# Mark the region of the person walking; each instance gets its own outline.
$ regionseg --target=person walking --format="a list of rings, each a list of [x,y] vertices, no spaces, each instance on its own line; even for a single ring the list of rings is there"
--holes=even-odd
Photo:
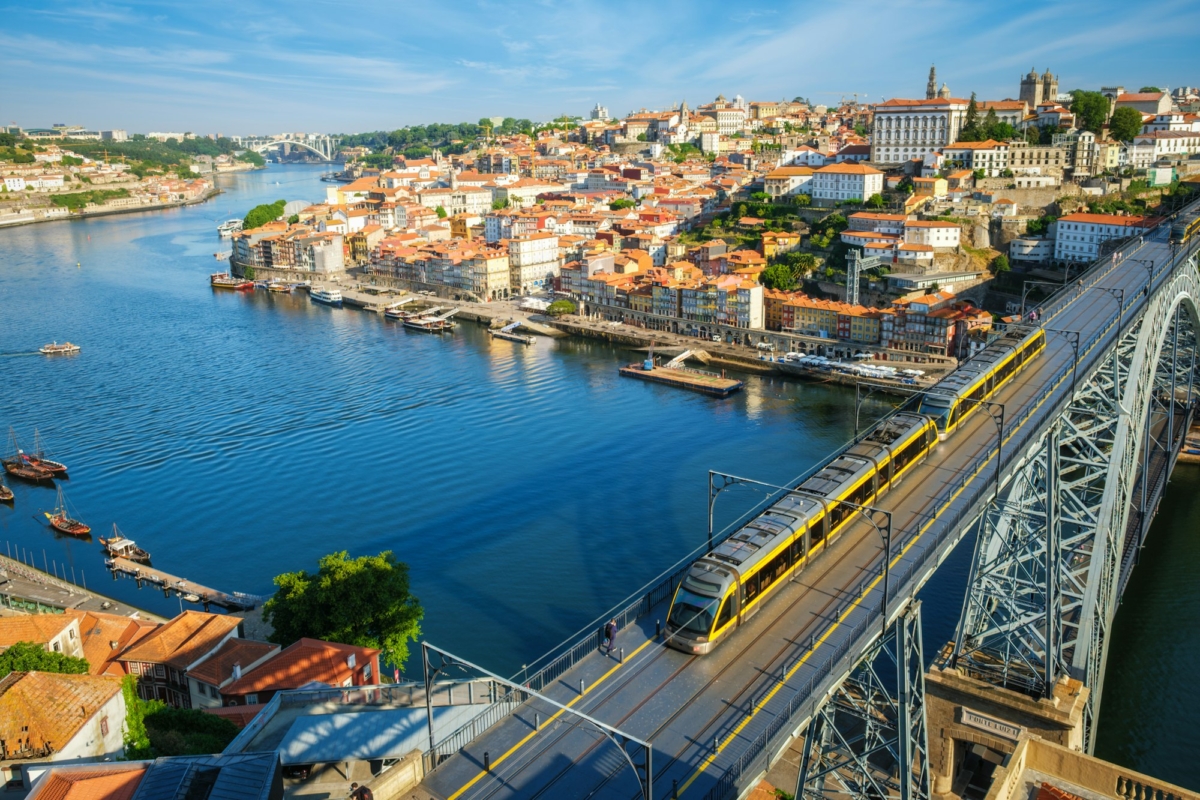
[[[604,631],[606,646],[606,655],[610,655],[615,642],[615,638],[617,631],[617,626],[615,618],[606,623]]]
[[[360,786],[355,782],[351,784],[351,790],[349,796],[352,800],[374,800],[373,792],[367,786]]]

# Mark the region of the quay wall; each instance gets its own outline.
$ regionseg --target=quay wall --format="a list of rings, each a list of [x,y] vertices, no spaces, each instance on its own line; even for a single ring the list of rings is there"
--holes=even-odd
[[[133,213],[168,209],[200,204],[222,193],[223,189],[215,188],[192,200],[163,203],[155,202],[116,207],[101,205],[83,209],[77,212],[62,213],[57,207],[29,209],[23,212],[16,212],[0,215],[0,227],[14,227],[22,225]]]

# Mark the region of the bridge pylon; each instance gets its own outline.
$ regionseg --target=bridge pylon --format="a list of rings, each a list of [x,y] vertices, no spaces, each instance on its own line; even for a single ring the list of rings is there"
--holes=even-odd
[[[1102,693],[1109,632],[1124,586],[1191,416],[1200,316],[1200,279],[1195,252],[1171,265],[1149,266],[1143,298],[1109,289],[1121,312],[1108,328],[1078,346],[1078,381],[1048,425],[1020,446],[1004,488],[977,521],[974,557],[955,640],[945,664],[979,680],[1036,698],[1052,698],[1056,683],[1067,677],[1082,681],[1089,691],[1083,719],[1084,750],[1092,752]]]
[[[844,682],[835,690],[808,725],[795,794],[797,800],[836,798],[847,800],[928,800],[930,796],[929,754],[925,706],[924,665],[919,600],[908,605],[889,626],[885,635],[873,644]]]

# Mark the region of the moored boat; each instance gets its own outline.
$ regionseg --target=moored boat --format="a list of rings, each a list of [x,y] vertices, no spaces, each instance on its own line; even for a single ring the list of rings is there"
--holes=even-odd
[[[218,233],[221,238],[229,238],[235,233],[240,232],[243,228],[244,220],[240,219],[230,219],[220,224],[217,229]]]
[[[90,526],[70,516],[61,486],[58,489],[58,497],[56,506],[53,512],[43,512],[49,522],[50,527],[61,533],[74,536],[86,536],[90,534],[91,530]]]
[[[0,461],[8,474],[25,480],[34,482],[49,481],[55,476],[51,470],[32,464],[29,457],[20,447],[15,435],[15,431],[10,427],[9,438],[12,454]]]
[[[245,290],[251,290],[255,287],[253,281],[246,280],[232,276],[230,273],[214,273],[210,275],[210,283],[213,288],[222,289]]]
[[[14,502],[14,492],[2,482],[0,482],[0,502]]]
[[[341,306],[343,301],[342,295],[340,289],[314,286],[310,290],[310,297],[313,301],[332,306]]]
[[[403,325],[407,328],[426,332],[437,333],[449,332],[455,327],[455,323],[451,320],[439,317],[417,316],[408,318],[403,320]]]
[[[268,289],[270,292],[281,293],[290,293],[293,289],[292,285],[275,281],[273,281],[268,284]]]
[[[108,538],[101,537],[100,542],[110,556],[117,557],[140,563],[149,564],[151,558],[149,553],[137,545],[134,541],[127,538],[122,534],[114,522],[113,529],[113,536]]]
[[[80,351],[80,347],[70,342],[66,342],[61,344],[55,342],[39,347],[39,352],[46,355],[67,354],[72,354]]]
[[[35,429],[34,450],[32,454],[26,454],[26,459],[28,463],[41,468],[46,469],[55,474],[64,474],[69,470],[65,464],[46,458],[44,447],[37,429]]]

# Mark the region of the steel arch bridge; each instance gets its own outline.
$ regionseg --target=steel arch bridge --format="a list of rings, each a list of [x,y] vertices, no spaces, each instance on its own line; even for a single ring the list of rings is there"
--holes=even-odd
[[[260,153],[266,150],[286,144],[304,149],[317,155],[326,161],[332,161],[337,154],[340,138],[324,134],[280,134],[275,136],[257,137],[248,137],[242,140],[242,146]]]
[[[1055,682],[1065,675],[1080,679],[1090,690],[1084,721],[1084,748],[1093,751],[1111,628],[1121,596],[1191,416],[1200,318],[1200,275],[1197,252],[1191,252],[1173,266],[1141,262],[1148,272],[1141,299],[1112,294],[1122,307],[1116,342],[1078,375],[1066,407],[1022,453],[1004,493],[980,516],[971,573],[950,663],[990,683],[1049,698]],[[1086,348],[1075,337],[1077,363]]]

